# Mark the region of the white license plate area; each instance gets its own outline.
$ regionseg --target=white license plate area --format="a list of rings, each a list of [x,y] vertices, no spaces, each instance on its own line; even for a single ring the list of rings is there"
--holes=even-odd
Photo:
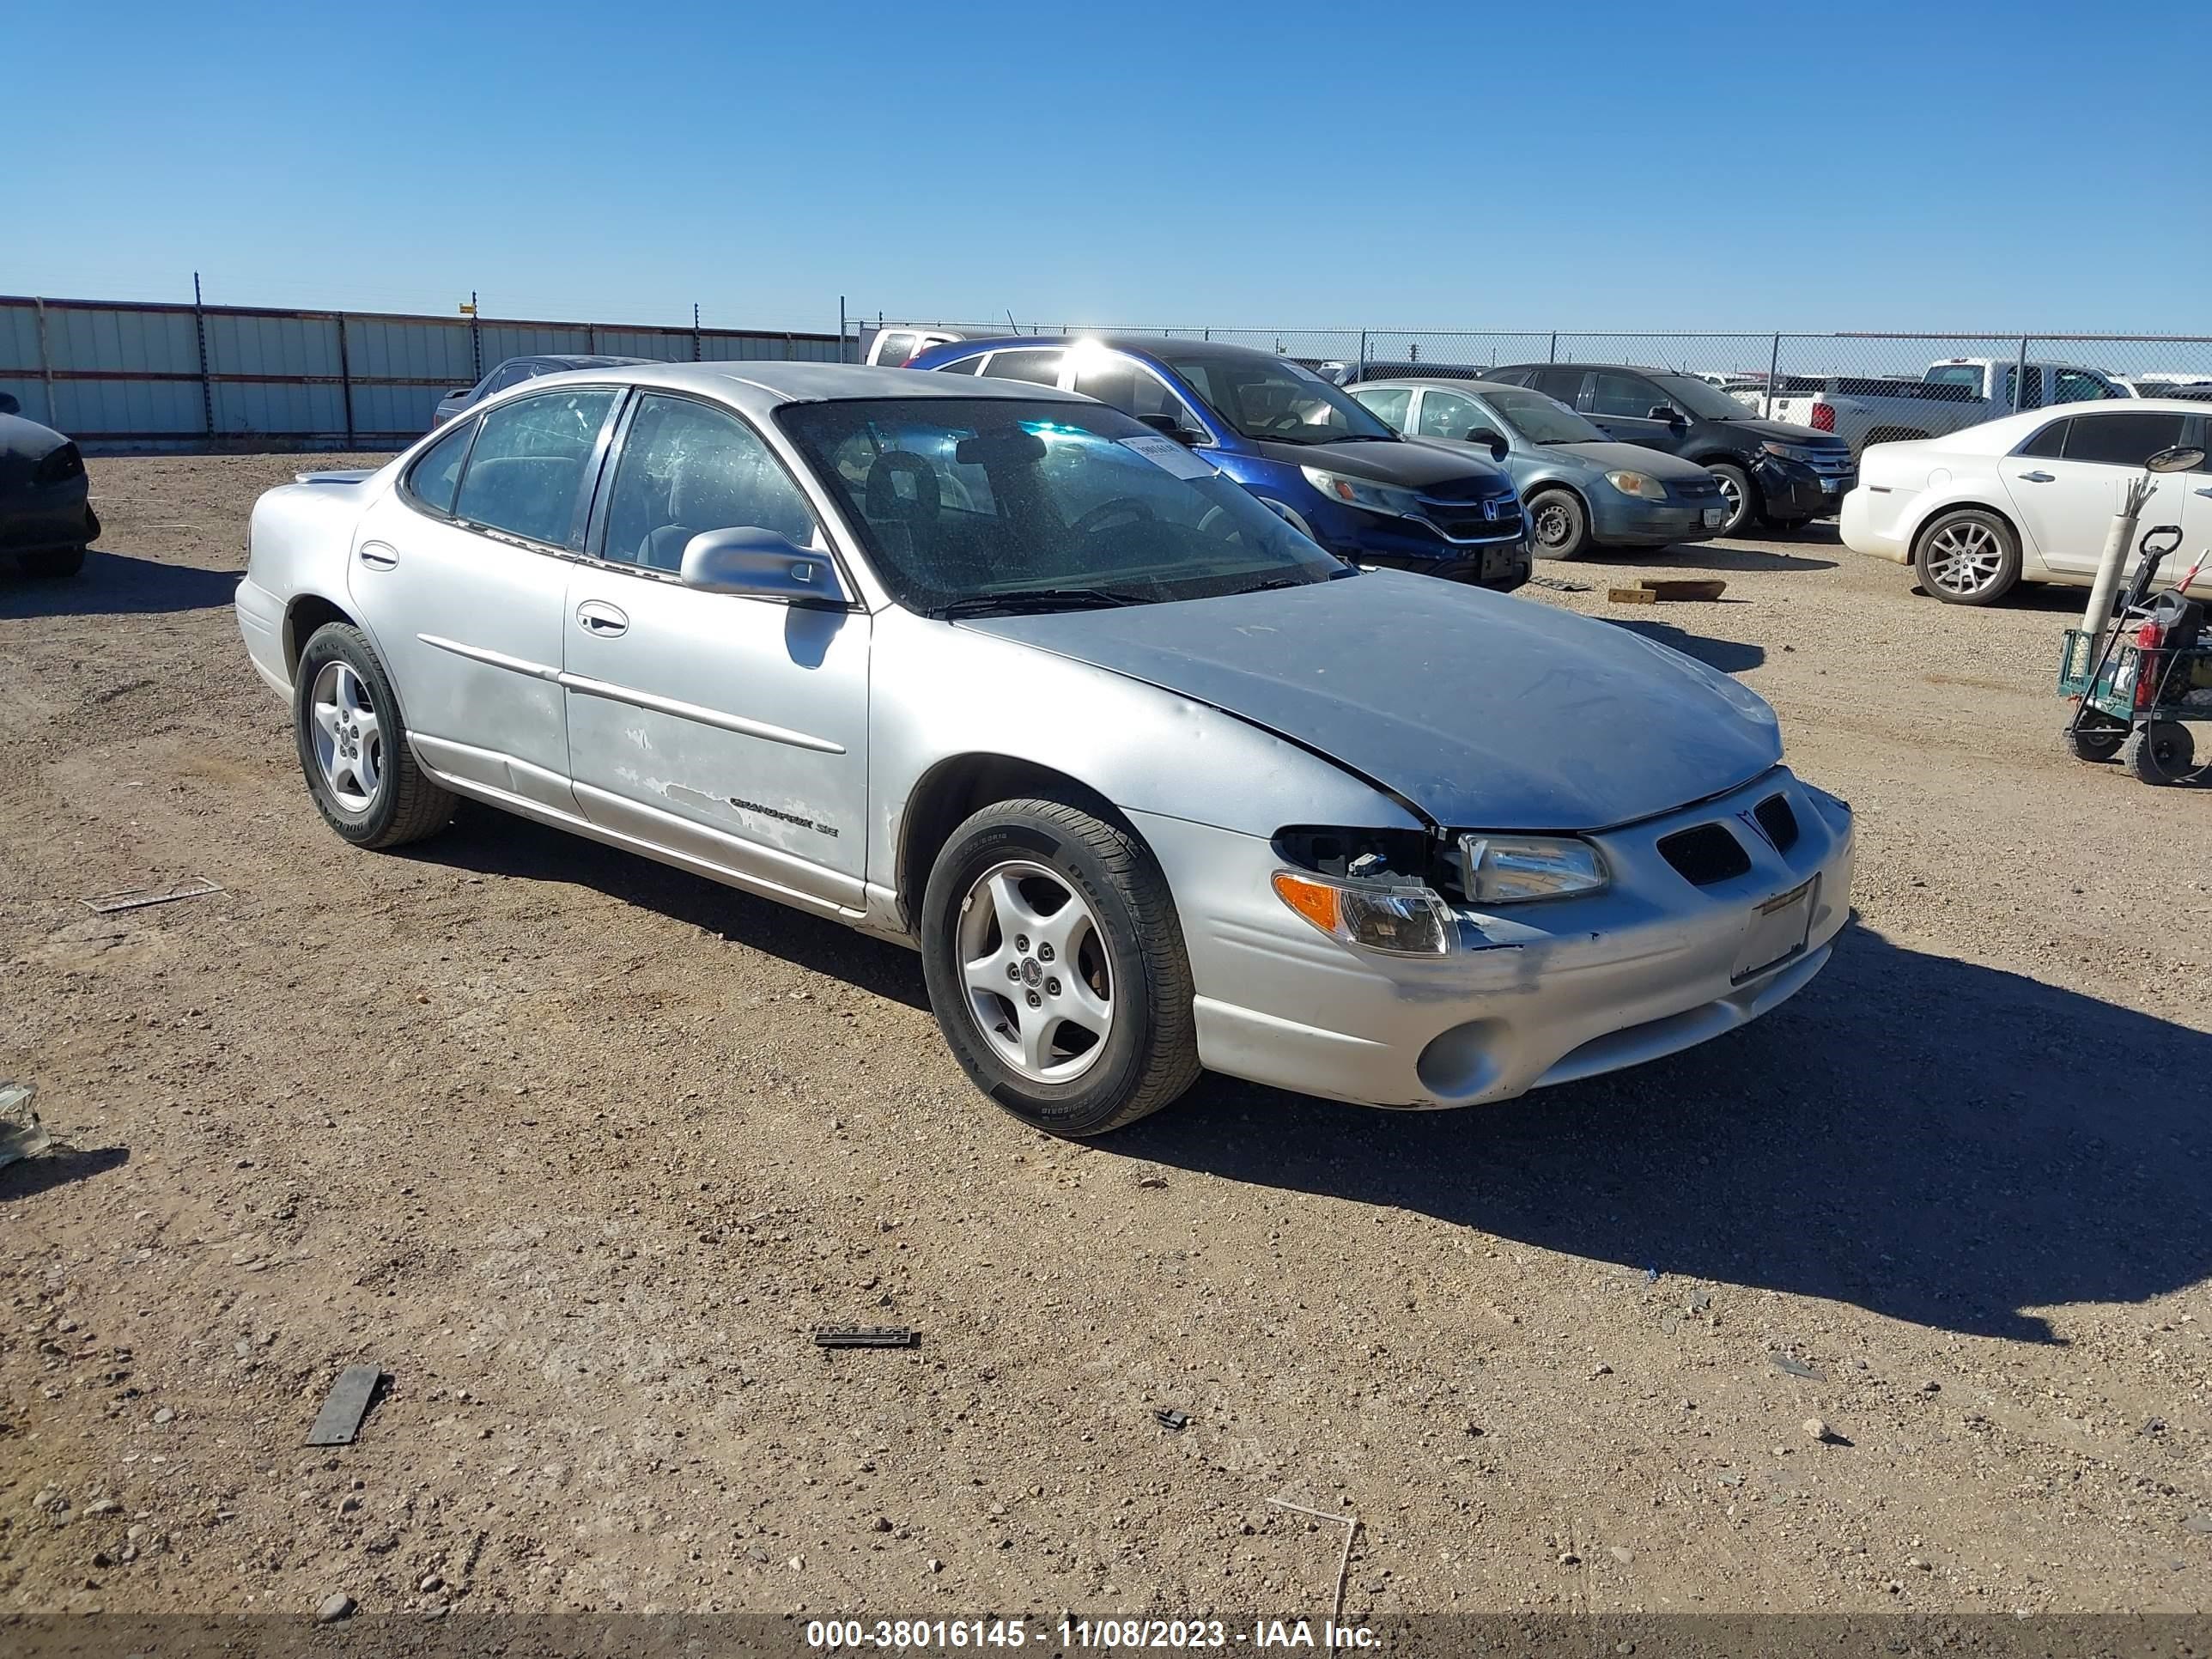
[[[1727,509],[1723,507],[1704,509],[1702,519],[1705,527],[1717,528],[1724,523],[1727,516]]]
[[[1778,965],[1803,951],[1808,941],[1818,883],[1817,877],[1759,906],[1748,921],[1737,954],[1731,981],[1738,983]]]

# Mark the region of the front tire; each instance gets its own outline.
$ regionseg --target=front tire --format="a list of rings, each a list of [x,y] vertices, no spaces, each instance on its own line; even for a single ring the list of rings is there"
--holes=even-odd
[[[1990,605],[2008,594],[2020,580],[2021,549],[2011,526],[1997,514],[1978,508],[1964,508],[1941,514],[1925,527],[1915,543],[1914,563],[1923,586],[1941,602],[1978,607]]]
[[[352,624],[331,623],[316,631],[302,652],[295,675],[295,724],[298,753],[312,797],[325,821],[341,837],[357,846],[381,850],[423,838],[443,828],[453,814],[455,797],[425,775],[413,756],[388,676],[366,635]]]
[[[1066,803],[1021,799],[986,806],[954,830],[929,873],[921,910],[925,975],[933,1011],[957,1060],[976,1086],[1020,1121],[1054,1135],[1086,1138],[1118,1129],[1170,1103],[1188,1088],[1199,1072],[1189,967],[1169,886],[1147,849],[1126,832]]]
[[[1759,495],[1747,470],[1733,463],[1715,463],[1707,467],[1718,482],[1729,510],[1728,517],[1716,533],[1718,538],[1731,538],[1741,534],[1752,520],[1763,510]]]
[[[1573,560],[1589,551],[1591,541],[1588,514],[1582,502],[1570,492],[1560,489],[1540,489],[1529,498],[1526,509],[1535,550],[1542,556],[1560,560]]]

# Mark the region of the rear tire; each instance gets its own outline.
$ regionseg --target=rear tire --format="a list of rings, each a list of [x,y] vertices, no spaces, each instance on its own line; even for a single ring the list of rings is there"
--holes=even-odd
[[[2194,744],[2187,726],[2175,721],[2153,721],[2130,731],[2118,750],[2120,763],[2136,781],[2151,785],[2166,785],[2185,781],[2194,770]]]
[[[2094,725],[2087,716],[2079,726],[2071,725],[2063,730],[2060,737],[2066,751],[2076,760],[2094,763],[2110,763],[2118,754],[2130,734],[2127,727],[2116,723],[2104,724],[2100,715]]]
[[[1535,551],[1539,556],[1560,560],[1579,558],[1589,550],[1591,540],[1588,512],[1580,500],[1569,491],[1555,488],[1540,489],[1528,498],[1526,511]]]
[[[295,743],[310,793],[325,820],[343,838],[356,846],[380,850],[424,838],[443,828],[453,814],[457,798],[423,773],[410,748],[389,678],[365,634],[350,623],[330,623],[315,631],[302,651],[294,676]]]
[[[1759,493],[1747,470],[1732,463],[1709,464],[1707,470],[1718,480],[1730,514],[1715,534],[1723,538],[1740,535],[1754,517],[1763,511]]]
[[[1992,605],[2007,595],[2020,580],[2021,555],[2018,540],[2010,526],[1999,515],[1981,508],[1962,508],[1942,514],[1923,529],[1914,545],[1914,565],[1925,589],[1943,603],[1979,607]]]
[[[21,567],[25,575],[41,580],[67,579],[81,573],[88,549],[79,546],[71,549],[47,550],[19,555]]]
[[[922,908],[922,951],[930,1002],[954,1056],[975,1085],[1021,1121],[1054,1135],[1084,1137],[1109,1133],[1172,1103],[1199,1075],[1191,975],[1169,885],[1148,850],[1125,831],[1072,805],[1042,799],[1016,799],[988,805],[956,829],[929,872]]]

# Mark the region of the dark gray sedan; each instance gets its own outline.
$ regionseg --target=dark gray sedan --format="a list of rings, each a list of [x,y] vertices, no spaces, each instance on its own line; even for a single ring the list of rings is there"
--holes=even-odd
[[[88,545],[97,538],[101,526],[89,503],[88,474],[76,444],[59,432],[21,416],[14,397],[0,393],[0,563],[9,563],[24,574],[42,577],[72,576],[81,570]]]
[[[1550,558],[1574,558],[1595,547],[1645,547],[1706,539],[1719,534],[1729,511],[1717,478],[1704,467],[1642,446],[1612,441],[1592,422],[1549,396],[1525,387],[1453,378],[1408,376],[1365,381],[1349,388],[1352,396],[1409,436],[1493,455],[1505,466],[1523,501],[1536,553]]]
[[[433,430],[489,397],[533,378],[566,371],[643,365],[653,361],[624,356],[587,355],[540,355],[508,358],[499,364],[473,386],[459,388],[445,394],[434,408],[431,427]]]

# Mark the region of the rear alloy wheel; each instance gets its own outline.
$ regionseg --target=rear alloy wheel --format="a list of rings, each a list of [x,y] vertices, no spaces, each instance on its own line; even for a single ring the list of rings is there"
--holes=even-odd
[[[2173,784],[2189,779],[2194,769],[2194,744],[2187,726],[2175,721],[2153,721],[2132,730],[2118,749],[2120,765],[2139,781],[2156,785]]]
[[[1943,514],[1925,528],[1915,545],[1914,562],[1923,586],[1943,603],[1985,607],[2005,596],[2019,582],[2021,564],[2019,547],[2011,527],[1996,514],[1977,507]]]
[[[1716,534],[1720,537],[1733,537],[1741,533],[1750,519],[1760,509],[1757,490],[1743,467],[1722,462],[1707,467],[1717,481],[1728,508],[1728,515]]]
[[[311,794],[325,821],[346,841],[365,848],[385,848],[422,838],[442,828],[452,817],[456,798],[422,772],[410,749],[389,678],[367,636],[351,624],[331,623],[317,630],[302,652],[295,675],[295,723],[298,751]]]
[[[956,830],[930,872],[922,908],[923,963],[933,1008],[955,1056],[977,1086],[1023,1121],[1056,1135],[1090,1136],[1118,1128],[1175,1100],[1199,1072],[1189,970],[1171,896],[1149,852],[1121,830],[1068,804],[1032,799],[1002,802],[980,811]]]
[[[1567,490],[1541,489],[1528,499],[1527,510],[1532,537],[1540,556],[1568,561],[1580,556],[1589,550],[1590,540],[1588,515],[1581,501]]]

